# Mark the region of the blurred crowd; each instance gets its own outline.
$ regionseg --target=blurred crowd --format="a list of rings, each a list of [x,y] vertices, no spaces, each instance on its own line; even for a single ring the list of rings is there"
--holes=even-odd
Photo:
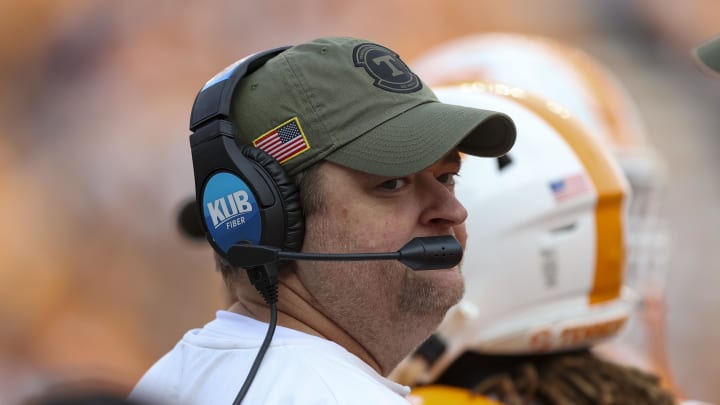
[[[720,284],[720,165],[714,155],[720,151],[720,80],[706,76],[692,64],[690,49],[720,32],[720,9],[713,1],[619,0],[596,2],[590,0],[428,1],[411,3],[397,0],[350,2],[328,0],[252,2],[244,0],[117,2],[25,0],[5,2],[0,11],[0,221],[3,228],[0,258],[0,403],[14,403],[62,381],[94,379],[112,382],[118,391],[128,390],[150,364],[169,349],[183,331],[207,322],[225,304],[221,282],[211,265],[209,246],[183,238],[176,225],[177,209],[194,190],[187,127],[191,102],[204,81],[224,66],[250,52],[330,34],[363,37],[389,45],[408,61],[446,40],[476,32],[509,31],[546,35],[579,47],[599,58],[623,80],[636,100],[651,139],[667,162],[669,183],[662,205],[669,229],[666,273],[659,280],[665,341],[660,342],[677,383],[690,398],[720,402],[720,387],[712,383],[720,372],[720,355],[714,350],[720,331],[716,318],[720,297],[712,288]]]

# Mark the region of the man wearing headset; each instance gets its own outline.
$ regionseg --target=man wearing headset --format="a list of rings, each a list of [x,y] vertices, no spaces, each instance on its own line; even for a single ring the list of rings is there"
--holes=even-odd
[[[297,187],[305,229],[296,242],[302,253],[356,253],[397,251],[413,238],[451,235],[465,221],[466,211],[454,196],[454,179],[460,168],[460,153],[494,158],[508,152],[516,138],[513,120],[501,113],[440,103],[430,89],[389,49],[359,38],[322,38],[277,52],[262,63],[253,62],[232,90],[228,120],[238,128],[233,140],[254,159],[262,161],[268,156],[285,173]],[[242,190],[208,202],[206,193],[217,172],[199,178],[195,136],[203,130],[198,105],[204,91],[233,75],[233,67],[249,65],[240,61],[208,82],[198,96],[191,120],[196,186],[204,189],[198,195],[218,267],[235,302],[202,328],[191,330],[143,376],[130,397],[162,403],[209,404],[252,403],[405,404],[409,389],[384,377],[437,327],[448,309],[463,295],[463,279],[457,267],[419,272],[393,260],[344,262],[284,261],[279,266],[276,296],[277,327],[272,338],[273,315],[250,280],[245,269],[233,265],[235,247],[253,238],[242,238],[228,248],[214,230],[241,228],[254,220],[236,214],[253,211],[261,198]],[[265,336],[272,336],[266,356],[257,359]],[[289,251],[287,244],[273,248]]]

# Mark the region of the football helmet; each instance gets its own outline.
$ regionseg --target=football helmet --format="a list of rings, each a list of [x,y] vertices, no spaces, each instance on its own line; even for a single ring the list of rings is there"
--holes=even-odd
[[[620,165],[631,186],[633,195],[628,222],[628,254],[625,277],[627,284],[643,295],[647,291],[657,294],[662,292],[667,273],[669,234],[661,213],[661,195],[666,183],[667,171],[662,159],[648,140],[641,116],[636,105],[621,82],[598,60],[581,50],[544,37],[501,32],[470,35],[445,43],[421,56],[410,67],[431,86],[445,85],[484,80],[510,85],[544,98],[580,121],[589,132],[607,145]]]
[[[629,186],[619,166],[608,148],[558,105],[515,87],[488,82],[477,81],[457,86],[435,87],[434,91],[442,102],[505,112],[513,118],[518,134],[516,144],[506,156],[493,160],[464,156],[461,172],[456,184],[456,195],[470,213],[466,222],[468,239],[462,266],[467,290],[462,301],[451,309],[435,334],[430,356],[422,351],[430,347],[425,343],[417,354],[427,360],[431,367],[415,367],[412,356],[405,360],[391,376],[399,382],[411,385],[431,382],[465,351],[493,354],[527,354],[561,351],[585,347],[617,334],[626,321],[636,300],[631,290],[622,288]]]

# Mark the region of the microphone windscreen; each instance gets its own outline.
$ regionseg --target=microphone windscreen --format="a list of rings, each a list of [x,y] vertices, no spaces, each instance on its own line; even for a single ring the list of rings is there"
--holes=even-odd
[[[416,237],[400,249],[400,261],[407,266],[415,270],[425,270],[448,269],[458,265],[461,261],[463,252],[460,243],[452,236],[437,236],[435,237]]]

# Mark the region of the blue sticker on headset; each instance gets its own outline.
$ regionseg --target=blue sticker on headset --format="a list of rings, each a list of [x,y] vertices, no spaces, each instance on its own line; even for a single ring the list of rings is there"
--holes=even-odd
[[[235,175],[228,172],[221,172],[212,176],[206,184],[202,197],[204,221],[213,239],[226,254],[232,245],[241,241],[247,241],[253,244],[258,244],[260,240],[262,227],[260,214],[253,194],[245,182]]]
[[[220,82],[229,78],[237,66],[245,60],[241,59],[228,66],[221,71],[208,81],[206,83],[201,90],[202,91]]]

